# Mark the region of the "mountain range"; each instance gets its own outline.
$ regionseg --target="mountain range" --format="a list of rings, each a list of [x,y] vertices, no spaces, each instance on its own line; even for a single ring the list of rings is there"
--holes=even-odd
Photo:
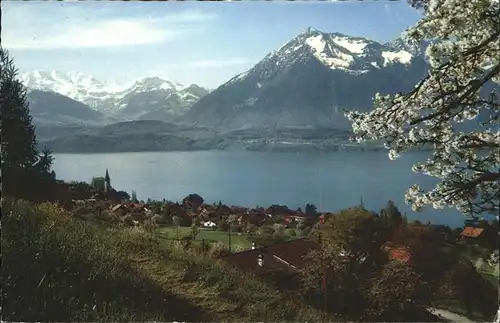
[[[233,131],[243,129],[322,128],[348,129],[349,125],[344,116],[344,109],[370,110],[375,93],[391,94],[408,91],[426,74],[428,67],[424,55],[426,44],[410,45],[400,38],[384,44],[361,37],[354,37],[338,33],[325,33],[313,28],[309,28],[266,56],[249,70],[234,77],[213,91],[193,84],[187,86],[159,77],[143,78],[124,86],[116,82],[106,83],[78,72],[68,73],[35,71],[21,76],[21,81],[28,87],[33,111],[37,111],[36,120],[47,119],[50,114],[57,114],[61,124],[72,119],[84,120],[80,124],[91,122],[102,124],[135,120],[158,120],[188,126],[203,127],[221,131]],[[58,106],[50,108],[51,99]],[[75,109],[82,109],[76,114]]]
[[[174,120],[185,113],[195,102],[208,93],[208,89],[195,85],[186,86],[158,77],[148,77],[137,80],[127,85],[121,85],[116,82],[106,83],[79,72],[64,73],[56,71],[34,71],[21,75],[20,80],[28,89],[28,96],[32,104],[32,110],[37,111],[47,109],[46,113],[50,115],[53,109],[57,110],[59,116],[66,105],[76,106],[78,101],[82,110],[90,109],[100,114],[101,118],[97,118],[97,113],[92,120],[107,123],[114,121],[149,119],[168,121]],[[41,97],[44,97],[42,106],[38,106]],[[71,115],[74,109],[66,113]],[[89,121],[85,117],[82,121]],[[49,104],[54,107],[48,108]],[[60,99],[65,96],[65,100]]]

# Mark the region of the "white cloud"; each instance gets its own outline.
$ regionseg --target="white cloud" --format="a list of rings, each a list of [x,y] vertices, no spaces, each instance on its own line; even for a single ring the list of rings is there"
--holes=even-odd
[[[150,26],[147,22],[135,21],[114,20],[94,24],[93,27],[70,27],[62,32],[57,34],[34,35],[31,39],[27,37],[14,37],[10,38],[8,32],[4,37],[4,43],[7,48],[18,49],[59,49],[90,48],[115,47],[127,45],[143,45],[170,41],[180,34],[180,31],[155,29]]]
[[[198,23],[215,19],[215,15],[198,11],[188,11],[173,13],[158,17],[141,16],[129,17],[122,17],[104,16],[97,5],[84,7],[80,6],[51,8],[47,13],[40,12],[43,7],[25,4],[20,7],[9,3],[8,10],[4,10],[4,33],[2,39],[4,46],[9,49],[35,49],[39,50],[56,49],[107,48],[134,45],[144,45],[169,42],[184,34],[193,30],[191,25]],[[51,18],[49,23],[47,17]]]
[[[164,64],[157,67],[160,69],[185,69],[208,68],[219,68],[235,66],[243,65],[249,63],[249,60],[242,58],[230,58],[226,59],[217,59],[199,60],[188,62],[176,64]]]

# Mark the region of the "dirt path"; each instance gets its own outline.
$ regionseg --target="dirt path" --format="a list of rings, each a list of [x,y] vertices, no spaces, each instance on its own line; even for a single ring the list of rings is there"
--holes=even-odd
[[[461,315],[445,310],[433,308],[428,308],[428,311],[432,314],[442,318],[450,322],[470,323],[475,321],[462,315]]]

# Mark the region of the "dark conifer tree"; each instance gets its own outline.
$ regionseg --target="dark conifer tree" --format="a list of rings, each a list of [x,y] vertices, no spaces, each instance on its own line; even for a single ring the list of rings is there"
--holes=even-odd
[[[35,130],[30,113],[25,88],[17,78],[17,70],[7,50],[0,46],[0,112],[1,130],[0,134],[1,140],[2,186],[4,195],[33,200],[42,200],[49,199],[49,195],[55,191],[55,175],[51,170],[53,159],[49,150],[45,150],[42,155],[38,156]]]

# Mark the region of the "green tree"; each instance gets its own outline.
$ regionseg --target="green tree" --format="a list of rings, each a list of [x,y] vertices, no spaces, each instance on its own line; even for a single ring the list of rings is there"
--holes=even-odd
[[[315,205],[313,204],[306,204],[305,213],[306,216],[313,216],[313,217],[317,216],[317,209]]]
[[[53,164],[54,158],[52,155],[52,151],[46,147],[42,150],[42,151],[37,163],[36,162],[36,166],[41,173],[50,174],[51,174],[52,177],[53,172],[51,169]]]
[[[495,218],[489,225],[485,226],[483,233],[478,237],[478,242],[481,246],[486,248],[490,250],[498,250],[499,240],[499,221]]]
[[[93,177],[91,181],[91,187],[96,190],[100,191],[104,191],[105,183],[105,178],[103,177]]]
[[[426,306],[430,305],[431,295],[429,287],[426,283],[423,283],[420,275],[413,271],[411,267],[404,262],[394,261],[389,261],[379,272],[377,275],[367,281],[367,311],[365,319],[381,321],[415,321],[415,313],[424,313]]]
[[[1,101],[2,123],[1,133],[2,147],[2,166],[13,170],[18,168],[25,169],[31,167],[38,160],[37,151],[37,144],[35,134],[35,130],[30,113],[25,88],[17,78],[17,70],[14,65],[13,59],[9,58],[8,51],[0,46],[0,85]]]
[[[260,227],[258,231],[260,235],[273,235],[274,231],[274,228],[269,225],[264,225]]]
[[[408,224],[408,219],[406,213],[404,213],[402,220],[402,227],[405,228]]]
[[[228,222],[224,220],[221,220],[217,222],[217,230],[222,231],[228,231],[229,227],[229,226]]]
[[[238,224],[239,216],[235,214],[231,214],[227,219],[227,221],[230,226],[234,226]]]
[[[360,198],[360,202],[359,206],[361,209],[365,209],[364,201],[363,200],[362,195]]]
[[[335,216],[329,218],[315,230],[315,234],[321,245],[320,249],[311,252],[308,256],[308,266],[303,276],[302,289],[303,293],[317,302],[322,302],[321,281],[326,276],[327,289],[326,294],[328,310],[353,315],[361,314],[359,309],[365,307],[366,300],[361,285],[370,277],[373,270],[385,262],[386,258],[384,253],[380,249],[385,239],[383,235],[383,227],[373,213],[357,207],[341,211]]]
[[[379,253],[382,243],[386,241],[383,229],[378,220],[371,212],[358,208],[350,208],[352,209],[342,210],[335,216],[328,218],[326,222],[318,228],[318,230],[323,248],[331,254],[327,255],[333,260],[338,260],[347,261],[356,267],[362,259],[376,257]]]
[[[147,204],[150,206],[152,212],[156,214],[158,214],[162,213],[161,210],[163,203],[159,201],[152,201]]]
[[[196,240],[196,238],[199,232],[199,225],[197,225],[194,221],[191,226],[191,231],[192,239],[195,240]]]
[[[273,228],[274,232],[273,234],[280,237],[284,236],[285,230],[285,226],[283,224],[279,223],[275,223],[274,225],[273,223]]]
[[[257,226],[251,223],[248,223],[245,229],[245,232],[250,235],[254,234],[257,229]]]
[[[200,227],[201,226],[201,222],[200,218],[196,217],[195,217],[192,222],[192,226]]]
[[[301,221],[297,223],[296,228],[297,230],[301,232],[306,228],[306,224],[302,221]]]
[[[388,201],[387,205],[385,208],[381,210],[380,215],[381,221],[386,225],[391,228],[391,231],[394,232],[398,230],[403,225],[403,221],[404,221],[401,213],[397,207],[395,205],[393,201]]]
[[[137,194],[135,190],[132,190],[131,199],[132,202],[137,203],[138,201]]]
[[[182,223],[182,218],[178,216],[173,216],[172,219],[172,223],[175,227],[179,227]]]
[[[2,165],[2,179],[3,193],[7,196],[36,200],[50,200],[56,198],[55,194],[56,190],[55,173],[50,170],[52,165],[53,159],[49,150],[44,150],[42,154],[38,155],[35,130],[30,113],[25,88],[17,78],[17,71],[12,59],[4,48],[0,46],[0,89],[1,133],[0,132],[2,151],[1,157]]]

